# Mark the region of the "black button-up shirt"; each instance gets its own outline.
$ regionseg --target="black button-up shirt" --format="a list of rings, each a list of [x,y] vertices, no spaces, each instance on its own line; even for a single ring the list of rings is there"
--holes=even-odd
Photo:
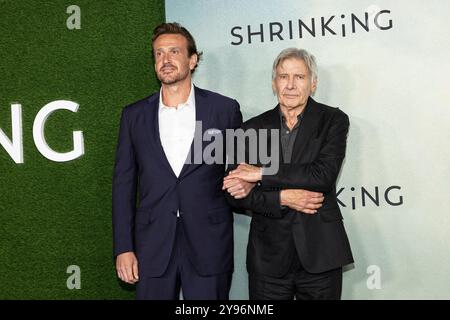
[[[282,112],[280,106],[278,110],[279,110],[281,126],[280,138],[283,158],[283,163],[290,163],[292,158],[293,149],[294,145],[299,129],[303,115],[303,110],[298,116],[296,125],[290,130],[286,123],[286,120]]]

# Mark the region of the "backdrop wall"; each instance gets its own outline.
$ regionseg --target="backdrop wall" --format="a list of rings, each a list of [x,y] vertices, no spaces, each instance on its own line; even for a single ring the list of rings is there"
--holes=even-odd
[[[1,0],[0,5],[0,127],[9,140],[13,139],[12,126],[11,103],[21,104],[23,137],[23,164],[17,164],[2,146],[0,150],[0,299],[135,298],[132,289],[120,284],[116,278],[112,255],[111,222],[111,183],[116,142],[121,111],[125,105],[143,98],[158,89],[159,85],[155,79],[151,57],[151,35],[153,28],[164,20],[164,2],[160,0],[134,0],[130,2],[118,0],[75,1],[57,0],[25,1]],[[57,162],[49,160],[38,151],[33,138],[33,124],[38,113],[46,104],[57,100],[70,100],[80,105],[77,112],[58,110],[51,114],[45,124],[44,135],[49,146],[59,153],[73,150],[72,131],[83,131],[84,155],[69,162]]]
[[[339,107],[351,117],[347,156],[338,183],[339,197],[356,262],[344,275],[343,298],[348,299],[383,299],[450,298],[449,205],[447,194],[450,184],[448,131],[450,98],[447,76],[450,72],[448,35],[450,30],[447,0],[424,2],[418,0],[378,1],[285,0],[281,1],[183,1],[167,0],[166,19],[183,23],[192,33],[205,54],[195,76],[195,84],[236,98],[240,102],[245,120],[275,106],[276,101],[271,90],[271,63],[280,50],[292,46],[304,47],[316,55],[319,66],[319,88],[315,97],[318,101]],[[150,53],[150,40],[153,27],[164,20],[164,2],[160,0],[106,1],[79,0],[75,3],[64,0],[35,2],[0,0],[0,191],[0,299],[22,298],[133,298],[133,288],[122,285],[116,278],[112,259],[111,220],[111,181],[118,125],[122,107],[157,90]],[[247,217],[235,216],[235,268],[231,298],[247,299],[247,280],[245,257],[249,221]],[[82,131],[82,155],[66,162],[52,161],[40,148],[39,137],[43,136],[49,147],[60,153],[70,152],[74,147],[73,131]],[[79,106],[76,111],[58,110],[46,117],[41,112],[48,103],[59,100],[73,101]],[[46,119],[43,133],[33,126],[42,122]]]
[[[320,102],[339,107],[350,116],[351,125],[346,159],[338,183],[339,197],[356,263],[344,275],[343,299],[450,299],[450,253],[448,249],[450,214],[448,195],[450,184],[449,119],[449,89],[450,55],[448,4],[446,0],[424,2],[418,0],[378,1],[356,0],[336,1],[328,0],[240,1],[236,0],[218,1],[188,1],[166,0],[166,21],[179,21],[191,31],[205,56],[195,75],[195,84],[235,98],[241,103],[243,115],[247,119],[273,107],[277,103],[271,89],[271,68],[273,60],[282,49],[293,46],[305,48],[315,54],[319,67],[319,86],[315,98]],[[247,242],[249,218],[237,215],[235,221],[236,263],[231,298],[247,299],[247,274],[245,270],[245,250]]]

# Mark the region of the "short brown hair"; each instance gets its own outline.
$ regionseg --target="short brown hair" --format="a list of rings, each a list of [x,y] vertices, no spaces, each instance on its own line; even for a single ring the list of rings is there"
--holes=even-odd
[[[188,30],[176,22],[171,23],[163,23],[155,27],[154,31],[153,29],[152,44],[160,36],[164,34],[179,34],[186,38],[188,44],[187,48],[189,58],[193,55],[197,55],[197,63],[192,71],[192,74],[197,67],[201,57],[203,53],[198,51],[196,45],[195,41],[193,37]]]

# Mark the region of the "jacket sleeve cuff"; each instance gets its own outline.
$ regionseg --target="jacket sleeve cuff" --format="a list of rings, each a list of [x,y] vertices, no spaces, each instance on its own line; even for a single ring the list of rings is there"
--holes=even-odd
[[[280,218],[284,215],[284,211],[280,203],[280,191],[278,190],[276,191],[264,191],[263,194],[265,201],[266,207],[265,205],[266,210],[264,210],[261,214],[264,216],[274,218]]]

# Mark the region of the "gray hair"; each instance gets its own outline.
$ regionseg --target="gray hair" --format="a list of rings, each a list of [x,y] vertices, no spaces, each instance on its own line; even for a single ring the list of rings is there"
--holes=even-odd
[[[303,49],[293,48],[288,48],[281,51],[274,61],[273,66],[272,75],[272,79],[275,79],[276,75],[276,69],[284,60],[293,58],[303,60],[308,68],[309,73],[311,77],[311,81],[317,81],[317,66],[315,57],[307,51]]]

